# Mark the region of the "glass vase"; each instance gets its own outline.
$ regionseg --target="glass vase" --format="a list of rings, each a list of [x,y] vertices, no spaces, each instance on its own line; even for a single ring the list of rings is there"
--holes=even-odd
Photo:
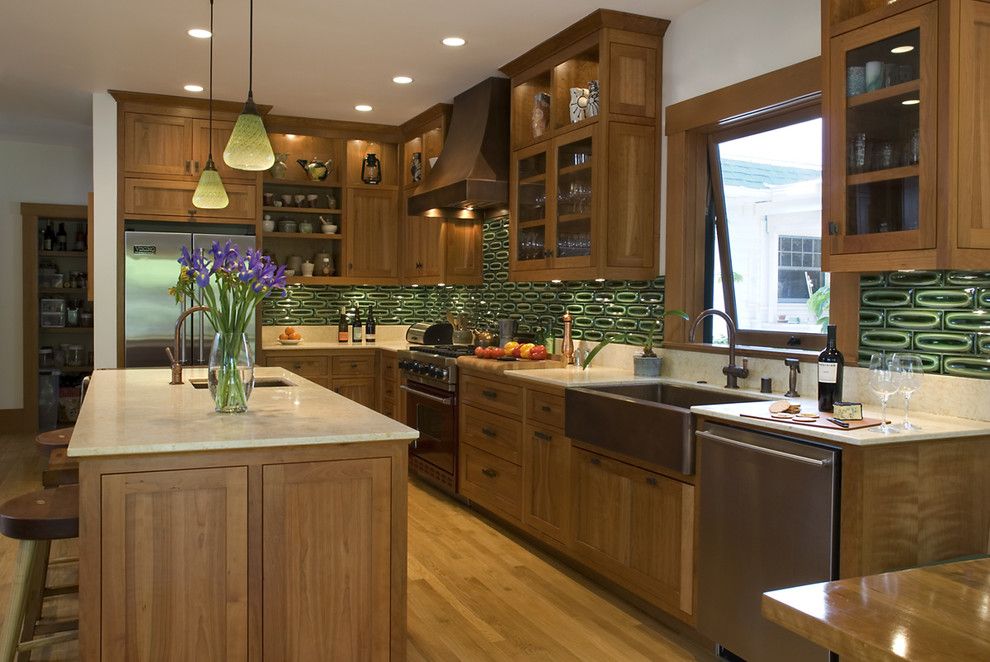
[[[227,333],[219,332],[215,335],[209,359],[208,374],[208,385],[215,404],[215,411],[219,413],[241,413],[247,411],[247,402],[254,385],[254,367],[247,338],[244,333]]]

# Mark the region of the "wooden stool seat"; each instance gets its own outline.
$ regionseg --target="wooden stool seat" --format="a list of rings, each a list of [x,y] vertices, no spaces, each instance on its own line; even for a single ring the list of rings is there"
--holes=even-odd
[[[35,440],[40,451],[44,453],[50,453],[52,449],[59,448],[64,448],[68,446],[73,431],[73,427],[66,427],[43,432],[36,436]]]
[[[42,490],[18,496],[0,505],[0,533],[8,537],[23,540],[54,540],[78,537],[79,519],[78,485],[67,485],[54,489]]]

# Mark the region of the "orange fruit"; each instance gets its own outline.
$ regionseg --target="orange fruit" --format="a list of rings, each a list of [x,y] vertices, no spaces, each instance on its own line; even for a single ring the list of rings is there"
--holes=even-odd
[[[294,340],[301,340],[302,338],[301,334],[293,332],[290,336],[289,334],[289,339]]]
[[[290,337],[296,333],[296,330],[291,326],[287,326],[284,331],[285,335]]]
[[[288,340],[289,338],[284,332],[277,337],[281,340]]]

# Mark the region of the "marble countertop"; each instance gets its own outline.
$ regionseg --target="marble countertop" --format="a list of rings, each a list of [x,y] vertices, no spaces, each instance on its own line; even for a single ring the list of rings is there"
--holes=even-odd
[[[334,341],[314,341],[308,342],[304,340],[296,345],[285,345],[275,342],[262,344],[262,351],[273,352],[291,350],[301,351],[308,350],[314,351],[333,350],[349,350],[356,351],[380,349],[394,351],[407,350],[411,344],[404,340],[394,341],[380,341],[373,343],[341,343]]]
[[[859,446],[925,441],[947,438],[978,436],[990,436],[990,421],[985,421],[927,414],[920,412],[912,412],[910,419],[917,429],[889,434],[877,433],[874,427],[847,431],[822,428],[773,420],[756,419],[742,416],[745,414],[767,414],[767,402],[744,403],[696,406],[691,408],[693,413],[713,419],[740,423],[782,433],[797,433],[806,437]],[[803,411],[817,411],[817,400],[798,398],[790,401],[801,403]],[[897,407],[888,408],[888,419],[899,423],[903,411]],[[880,418],[880,410],[864,405],[864,418]],[[782,399],[780,395],[773,399]]]
[[[294,386],[255,388],[250,397],[248,411],[242,414],[218,414],[214,412],[209,389],[195,389],[189,380],[206,378],[206,368],[185,369],[184,384],[171,386],[169,369],[98,370],[94,373],[68,448],[69,457],[107,456],[366,442],[417,439],[417,431],[281,368],[262,367],[255,370],[256,378],[285,378]]]

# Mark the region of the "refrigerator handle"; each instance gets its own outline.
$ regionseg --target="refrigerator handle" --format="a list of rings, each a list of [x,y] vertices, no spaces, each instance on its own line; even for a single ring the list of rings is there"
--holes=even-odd
[[[204,344],[205,334],[206,318],[205,314],[200,314],[198,326],[199,330],[198,349],[198,356],[197,363],[204,366],[206,362],[204,355],[204,350],[205,342]]]
[[[179,332],[179,354],[178,361],[180,365],[186,363],[186,330],[187,322],[184,320]],[[181,313],[185,312],[187,308],[187,302],[184,296],[181,303]]]

